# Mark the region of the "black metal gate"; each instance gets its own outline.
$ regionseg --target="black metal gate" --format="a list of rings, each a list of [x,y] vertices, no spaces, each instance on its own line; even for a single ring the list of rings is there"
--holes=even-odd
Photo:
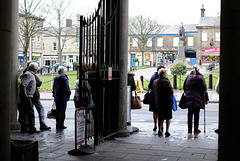
[[[109,138],[114,138],[117,133],[118,129],[119,90],[119,29],[118,25],[119,21],[119,0],[100,0],[98,8],[92,16],[88,17],[80,16],[79,45],[79,73],[78,71],[79,84],[80,98],[80,104],[87,107],[88,111],[88,137],[94,136],[94,145],[98,145],[102,141]]]

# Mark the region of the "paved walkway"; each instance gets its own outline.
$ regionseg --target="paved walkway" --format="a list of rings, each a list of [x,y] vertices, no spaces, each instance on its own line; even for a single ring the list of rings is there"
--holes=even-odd
[[[206,134],[202,133],[198,135],[188,135],[186,131],[186,125],[176,123],[171,125],[172,134],[169,138],[163,137],[158,137],[156,133],[152,132],[152,123],[150,124],[143,122],[132,122],[132,124],[140,128],[151,129],[143,131],[135,132],[128,137],[119,138],[118,136],[115,140],[108,140],[96,147],[94,154],[89,155],[73,156],[68,154],[68,151],[74,149],[74,141],[75,137],[74,120],[71,118],[66,118],[65,124],[68,128],[64,130],[56,130],[55,125],[55,120],[51,119],[45,119],[47,125],[52,127],[51,131],[47,131],[36,134],[21,134],[19,130],[11,131],[11,139],[24,140],[29,140],[38,141],[39,159],[41,161],[73,161],[77,160],[88,161],[135,161],[153,160],[160,161],[216,161],[217,159],[218,135],[211,129]],[[41,99],[49,102],[53,99],[51,92],[41,92]],[[210,101],[213,102],[218,102],[218,96],[215,91],[209,91]],[[182,91],[176,90],[174,93],[177,100],[181,97]],[[89,139],[88,144],[93,147],[93,139]],[[72,91],[71,100],[72,101],[74,91]],[[38,126],[38,118],[36,118],[36,123]],[[74,108],[71,102],[71,107],[67,108]],[[143,98],[144,93],[140,94]],[[150,75],[153,73],[149,71]]]

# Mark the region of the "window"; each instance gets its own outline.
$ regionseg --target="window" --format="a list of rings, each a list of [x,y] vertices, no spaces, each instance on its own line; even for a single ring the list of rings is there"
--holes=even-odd
[[[137,47],[138,45],[138,39],[136,38],[132,38],[132,47]]]
[[[157,38],[157,45],[158,47],[162,47],[163,45],[163,38],[161,37],[162,38]]]
[[[173,40],[173,46],[175,47],[179,45],[179,38],[178,37],[174,37]]]
[[[207,32],[202,32],[202,41],[207,41]]]
[[[37,36],[37,42],[40,42],[41,38],[40,40],[40,36]]]
[[[194,38],[192,37],[188,37],[188,46],[194,46]]]
[[[42,47],[44,51],[45,49],[45,43],[43,41]]]
[[[31,41],[34,42],[35,42],[35,36],[34,35],[31,37]]]
[[[216,41],[220,41],[220,32],[216,32]]]
[[[40,43],[37,43],[37,48],[40,48]]]
[[[147,43],[147,47],[152,47],[152,38],[148,38]]]
[[[64,38],[62,41],[62,48],[66,48],[66,40]]]
[[[57,44],[58,43],[54,42],[52,44],[52,51],[56,51],[57,49]]]
[[[77,41],[76,44],[76,48],[79,48],[79,41]]]

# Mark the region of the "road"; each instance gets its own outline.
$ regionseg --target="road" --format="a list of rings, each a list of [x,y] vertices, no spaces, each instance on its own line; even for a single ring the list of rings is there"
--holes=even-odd
[[[173,118],[171,121],[170,131],[171,135],[168,139],[164,137],[161,139],[157,136],[157,132],[152,132],[153,126],[152,112],[149,112],[148,105],[143,105],[143,108],[139,110],[132,110],[131,115],[131,120],[132,126],[139,128],[139,131],[134,133],[129,137],[122,140],[124,142],[135,143],[158,144],[165,144],[171,146],[180,146],[191,147],[206,148],[217,149],[218,145],[218,135],[213,131],[218,128],[218,103],[211,103],[206,106],[206,133],[204,133],[204,110],[201,110],[200,115],[200,125],[199,127],[203,132],[197,136],[193,135],[187,135],[187,109],[179,109],[175,112],[173,112]],[[65,138],[74,138],[73,131],[74,133],[74,113],[75,109],[73,101],[69,101],[67,105],[65,125],[68,127],[65,131]],[[51,101],[41,101],[45,109],[45,117],[47,113],[51,108]],[[51,119],[45,118],[45,121],[47,125],[51,126],[53,131],[55,130],[55,120]],[[39,127],[38,115],[35,109],[35,115],[36,127]]]

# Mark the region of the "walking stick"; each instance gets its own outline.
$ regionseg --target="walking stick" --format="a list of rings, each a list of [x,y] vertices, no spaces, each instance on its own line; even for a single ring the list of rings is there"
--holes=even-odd
[[[205,107],[204,109],[204,133],[206,133],[206,122],[205,111]]]

